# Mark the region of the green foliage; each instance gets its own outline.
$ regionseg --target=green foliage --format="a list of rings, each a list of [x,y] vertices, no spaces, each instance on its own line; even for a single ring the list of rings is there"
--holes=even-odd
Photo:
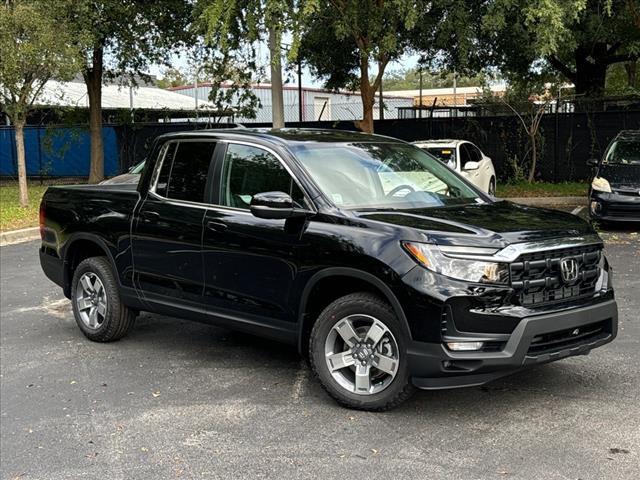
[[[81,69],[81,51],[74,43],[76,39],[63,24],[53,19],[51,14],[58,4],[34,0],[24,1],[8,2],[0,6],[0,80],[1,108],[14,123],[24,123],[27,114],[40,94],[46,82],[51,79],[68,79]]]
[[[479,48],[475,57],[478,64],[490,64],[499,68],[510,79],[531,77],[545,71],[554,71],[576,85],[576,93],[580,95],[600,96],[604,93],[606,70],[611,65],[638,59],[640,52],[640,17],[634,15],[640,8],[639,0],[494,0],[487,3],[482,15],[483,20],[478,37]]]
[[[169,68],[164,72],[164,76],[156,81],[156,85],[157,87],[165,89],[173,87],[182,86],[190,83],[190,81],[185,74],[184,74],[179,70],[175,68]]]
[[[249,118],[255,118],[260,102],[251,89],[252,82],[260,80],[263,72],[258,66],[258,45],[265,40],[270,29],[274,30],[276,42],[274,49],[280,52],[283,33],[293,31],[297,28],[298,2],[291,0],[199,0],[197,6],[198,26],[204,34],[205,41],[209,48],[207,54],[202,61],[203,69],[214,86],[208,97],[220,111],[231,109],[238,115]]]
[[[57,0],[67,5],[66,15],[72,19],[74,32],[90,38],[81,44],[87,50],[87,58],[91,58],[91,52],[97,49],[102,49],[104,53],[105,77],[115,77],[144,73],[150,63],[168,64],[167,55],[182,46],[188,46],[196,43],[196,36],[192,26],[192,2],[188,0],[156,0],[152,1],[140,0]],[[95,67],[90,62],[86,68]]]

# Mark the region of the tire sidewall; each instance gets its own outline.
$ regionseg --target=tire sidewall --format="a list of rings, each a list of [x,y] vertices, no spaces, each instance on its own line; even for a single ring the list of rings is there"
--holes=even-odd
[[[341,403],[351,407],[375,410],[384,408],[404,391],[409,381],[407,352],[408,340],[407,335],[390,307],[384,303],[372,296],[368,299],[364,296],[345,303],[349,296],[337,300],[327,307],[320,315],[314,326],[310,346],[310,358],[314,370],[319,379],[328,392]],[[394,336],[398,346],[399,364],[397,373],[390,385],[380,392],[369,395],[360,395],[346,390],[333,378],[326,363],[325,354],[325,342],[327,337],[335,324],[347,316],[355,314],[364,314],[369,315],[383,322]]]
[[[113,279],[110,268],[103,257],[93,257],[84,260],[79,264],[74,273],[71,289],[71,298],[74,316],[77,324],[85,336],[91,339],[99,340],[109,333],[114,327],[114,314],[119,311],[119,305],[120,303],[117,289],[113,284]],[[107,311],[103,322],[98,329],[92,329],[86,326],[81,319],[77,304],[76,293],[79,280],[86,272],[90,272],[98,276],[104,287],[107,301]]]

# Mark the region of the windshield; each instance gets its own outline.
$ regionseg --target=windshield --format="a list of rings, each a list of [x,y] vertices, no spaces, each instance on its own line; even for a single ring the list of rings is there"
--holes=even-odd
[[[626,165],[640,165],[640,141],[628,140],[619,140],[614,142],[608,152],[604,162],[609,164]]]
[[[426,149],[426,150],[437,158],[442,161],[451,168],[455,168],[456,163],[455,156],[455,147],[430,147]]]
[[[130,168],[128,173],[133,174],[141,174],[143,170],[145,163],[145,161],[143,161],[138,164],[137,164]]]
[[[477,192],[431,155],[412,145],[392,143],[314,144],[306,144],[293,145],[292,150],[324,193],[337,206],[352,209],[392,209],[425,208],[483,202]]]

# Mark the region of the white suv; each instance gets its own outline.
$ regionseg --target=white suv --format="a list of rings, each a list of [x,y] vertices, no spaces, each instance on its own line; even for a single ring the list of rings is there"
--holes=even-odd
[[[483,153],[479,148],[469,141],[448,139],[446,140],[426,140],[413,142],[413,144],[433,155],[454,170],[458,172],[477,187],[491,195],[495,195],[496,185],[496,177],[494,167],[490,158]]]

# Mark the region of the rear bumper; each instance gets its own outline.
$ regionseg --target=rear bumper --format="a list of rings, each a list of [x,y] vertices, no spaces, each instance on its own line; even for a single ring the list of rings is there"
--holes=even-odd
[[[64,273],[63,262],[61,258],[54,254],[52,250],[42,246],[39,251],[40,263],[43,271],[49,279],[59,286],[64,288]]]
[[[551,314],[527,317],[523,318],[509,336],[502,350],[495,352],[451,352],[442,344],[414,342],[408,352],[409,369],[415,386],[424,389],[439,389],[481,385],[495,379],[512,373],[526,367],[550,362],[571,356],[588,354],[591,350],[612,341],[617,335],[618,314],[615,299],[594,305]],[[543,335],[554,333],[553,341],[545,343]]]

